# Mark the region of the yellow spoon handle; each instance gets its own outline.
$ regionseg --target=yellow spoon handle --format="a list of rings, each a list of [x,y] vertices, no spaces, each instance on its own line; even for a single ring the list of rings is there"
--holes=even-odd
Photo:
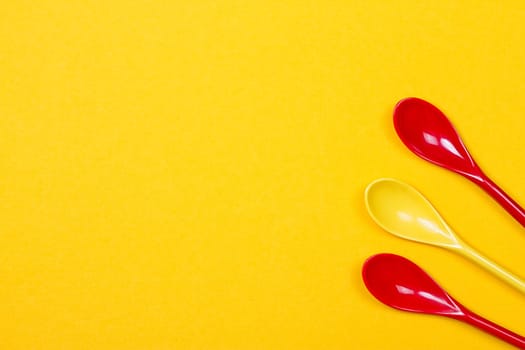
[[[525,282],[519,277],[515,275],[498,265],[494,262],[482,255],[477,251],[468,245],[462,242],[459,252],[470,259],[478,264],[485,269],[498,277],[505,282],[517,289],[521,292],[525,294]]]

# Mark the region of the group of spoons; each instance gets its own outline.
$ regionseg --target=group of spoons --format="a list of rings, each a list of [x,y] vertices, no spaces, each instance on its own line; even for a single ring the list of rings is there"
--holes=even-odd
[[[505,269],[481,254],[461,239],[447,224],[428,200],[414,188],[398,180],[384,178],[372,182],[365,191],[365,200],[368,211],[373,220],[386,231],[401,238],[444,248],[470,259],[521,292],[525,294],[525,281]],[[512,345],[525,349],[525,338],[474,313],[455,300],[422,269],[410,260],[394,254],[377,254],[367,259],[362,268],[362,277],[365,285],[371,294],[384,304],[400,310],[445,316],[466,322],[496,336]],[[413,153],[430,162],[462,175],[483,189],[525,228],[525,210],[484,174],[467,150],[452,124],[440,110],[426,101],[416,98],[408,98],[399,102],[394,111],[394,125],[399,138]]]

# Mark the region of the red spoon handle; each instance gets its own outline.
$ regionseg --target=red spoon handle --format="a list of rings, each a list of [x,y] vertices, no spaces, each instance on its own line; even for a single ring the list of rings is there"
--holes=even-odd
[[[476,314],[469,310],[465,310],[465,316],[462,320],[478,328],[499,338],[504,341],[517,347],[521,349],[525,349],[525,339],[524,337],[498,325]]]
[[[479,182],[475,180],[476,183],[491,196],[512,216],[523,226],[525,227],[525,210],[498,186],[489,178],[483,174]]]

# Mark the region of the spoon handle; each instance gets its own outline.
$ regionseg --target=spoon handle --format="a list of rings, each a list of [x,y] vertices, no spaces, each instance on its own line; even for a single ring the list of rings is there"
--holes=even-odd
[[[481,177],[476,179],[471,179],[476,183],[486,192],[492,197],[512,216],[523,226],[525,227],[525,210],[516,202],[504,191],[487,176],[483,172]]]
[[[463,310],[465,316],[460,319],[482,330],[499,338],[504,341],[517,347],[521,349],[525,349],[525,337],[522,336],[507,329],[484,318],[465,308]]]
[[[485,269],[498,277],[502,280],[518,290],[525,295],[525,282],[519,277],[513,274],[481,254],[477,251],[462,241],[460,252],[465,256],[469,258]]]

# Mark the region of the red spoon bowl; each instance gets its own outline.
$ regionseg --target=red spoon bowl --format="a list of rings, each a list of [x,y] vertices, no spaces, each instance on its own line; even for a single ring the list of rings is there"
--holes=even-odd
[[[452,297],[440,286],[420,267],[406,258],[393,254],[384,253],[372,256],[365,261],[362,270],[362,278],[367,289],[374,297],[384,304],[399,310],[449,317],[465,322],[520,348],[525,348],[525,338],[474,313],[462,305]]]

